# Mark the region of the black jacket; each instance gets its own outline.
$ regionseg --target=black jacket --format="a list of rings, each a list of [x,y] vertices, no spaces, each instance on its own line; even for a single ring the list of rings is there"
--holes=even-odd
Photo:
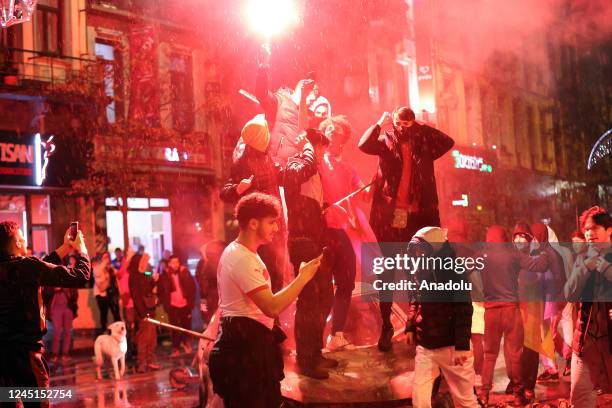
[[[37,348],[42,345],[42,337],[46,332],[46,326],[42,295],[42,286],[67,287],[84,287],[90,279],[91,269],[89,258],[85,255],[78,255],[76,266],[71,269],[62,265],[62,261],[56,252],[53,252],[42,260],[32,257],[13,257],[0,259],[0,343],[16,343]]]
[[[312,177],[316,175],[318,171],[313,148],[308,142],[304,147],[302,153],[289,159],[287,164],[282,173],[282,179],[285,190],[285,194],[288,216],[288,240],[307,239],[320,243],[324,241],[326,230],[326,224],[323,215],[321,205],[315,199],[305,196],[300,193],[302,185]]]
[[[133,256],[128,267],[129,276],[128,281],[131,296],[134,302],[135,313],[138,319],[143,319],[149,315],[154,316],[157,303],[157,297],[154,292],[157,285],[152,276],[148,276],[138,271],[138,265],[142,256],[138,254]]]
[[[418,292],[416,300],[411,302],[407,317],[406,332],[415,332],[417,344],[429,349],[453,346],[458,350],[470,350],[471,327],[473,310],[469,291],[462,291],[434,293],[430,291]],[[445,283],[449,281],[458,282],[465,279],[465,274],[458,274],[451,270],[422,270],[416,271],[417,287],[421,281]],[[447,242],[438,252],[430,257],[455,258],[455,252]],[[441,298],[446,298],[453,301],[443,302],[437,301]]]
[[[189,310],[193,309],[195,301],[195,282],[188,269],[184,267],[180,267],[179,274],[179,282],[183,295],[187,302],[187,306]],[[174,290],[174,284],[171,275],[170,269],[166,269],[168,270],[160,276],[158,287],[158,292],[159,298],[167,313],[169,312],[171,305],[171,294]]]
[[[243,193],[248,194],[252,192],[260,192],[273,195],[279,197],[279,168],[268,154],[259,152],[247,146],[243,143],[239,143],[230,172],[230,177],[220,191],[220,197],[222,201],[233,204],[237,202],[240,196],[235,189],[242,180],[254,175],[251,187]]]
[[[399,186],[401,180],[403,163],[400,136],[396,131],[389,130],[381,135],[381,128],[376,124],[367,129],[359,142],[359,149],[363,152],[370,155],[377,155],[379,159],[378,169],[375,179],[373,199],[370,218],[370,223],[379,241],[386,241],[387,231],[393,219],[393,214]],[[409,193],[419,196],[418,205],[421,212],[438,214],[438,201],[433,162],[453,147],[454,141],[444,133],[432,127],[415,123],[410,129],[406,141],[411,144],[411,153],[413,160],[413,167]]]

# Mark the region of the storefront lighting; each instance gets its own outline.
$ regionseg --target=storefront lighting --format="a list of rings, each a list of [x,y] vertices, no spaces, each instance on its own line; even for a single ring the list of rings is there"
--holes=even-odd
[[[463,194],[461,195],[462,199],[460,200],[453,200],[452,203],[453,206],[459,206],[468,207],[469,203],[468,200],[468,196],[467,194]]]
[[[451,154],[455,161],[455,168],[459,169],[474,170],[484,172],[492,173],[492,166],[484,162],[484,158],[476,156],[462,154],[459,150],[453,150]]]
[[[43,181],[42,166],[42,154],[41,150],[42,146],[41,141],[41,137],[40,133],[37,133],[34,138],[34,143],[35,177],[35,182],[37,186],[41,186]]]

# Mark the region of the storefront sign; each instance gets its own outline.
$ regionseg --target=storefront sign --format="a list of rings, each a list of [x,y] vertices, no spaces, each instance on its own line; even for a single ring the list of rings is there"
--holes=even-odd
[[[468,207],[469,203],[468,200],[468,196],[467,194],[463,194],[461,195],[462,199],[460,200],[453,200],[452,203],[453,206],[457,206]]]
[[[46,176],[46,169],[49,158],[56,148],[52,142],[53,136],[43,141],[41,134],[29,135],[21,135],[12,131],[0,131],[0,184],[23,185],[42,185]]]
[[[453,150],[452,155],[454,159],[455,163],[455,168],[460,169],[472,170],[484,172],[492,173],[492,165],[485,163],[484,158],[477,156],[463,154],[458,150]]]

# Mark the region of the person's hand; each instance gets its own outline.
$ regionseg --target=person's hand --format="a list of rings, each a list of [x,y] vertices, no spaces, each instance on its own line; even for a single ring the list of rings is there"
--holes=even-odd
[[[414,347],[415,343],[415,336],[414,332],[410,331],[406,333],[406,342],[409,347]]]
[[[259,59],[259,63],[262,65],[269,66],[270,62],[271,52],[271,48],[269,43],[264,43],[260,48]]]
[[[86,246],[84,241],[84,237],[82,232],[80,229],[77,233],[76,239],[71,243],[72,247],[80,253],[83,254],[87,255],[88,254]]]
[[[371,185],[367,187],[360,193],[360,198],[365,202],[371,202],[373,197],[373,186]]]
[[[530,253],[536,253],[539,251],[540,247],[540,243],[534,238],[531,242],[529,248]]]
[[[601,256],[597,255],[586,259],[584,262],[586,267],[591,270],[596,270],[600,272],[602,272],[606,270],[609,265],[609,263]]]
[[[253,179],[254,179],[254,175],[252,175],[248,178],[246,178],[242,180],[241,181],[237,186],[236,188],[236,192],[240,195],[241,195],[251,187]]]
[[[207,304],[203,302],[201,303],[200,304],[200,310],[203,314],[204,313],[208,312]]]
[[[381,117],[378,121],[377,123],[381,128],[388,125],[392,124],[393,120],[392,115],[388,112],[384,112]]]
[[[306,277],[307,281],[310,281],[314,276],[318,269],[320,265],[323,254],[322,254],[317,257],[306,263],[302,262],[299,271],[299,275]]]
[[[452,356],[452,360],[454,365],[462,366],[471,356],[472,358],[472,351],[468,350],[466,351],[458,350],[454,350]]]
[[[305,79],[300,81],[301,97],[303,99],[307,98],[310,93],[313,92],[315,85],[315,81],[311,79]]]

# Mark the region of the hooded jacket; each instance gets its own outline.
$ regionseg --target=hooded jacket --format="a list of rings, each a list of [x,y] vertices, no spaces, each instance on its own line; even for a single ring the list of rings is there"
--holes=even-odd
[[[566,279],[565,268],[561,255],[550,246],[548,234],[548,228],[542,223],[533,223],[531,227],[534,237],[540,244],[540,251],[546,254],[547,260],[546,268],[543,270],[540,281],[542,285],[544,300],[546,301],[544,318],[548,319],[561,310],[562,310],[565,304],[563,291]]]
[[[402,143],[410,143],[413,168],[409,185],[409,194],[418,197],[417,202],[419,212],[433,214],[438,218],[438,200],[434,170],[434,161],[453,147],[454,141],[449,136],[438,130],[429,126],[420,124],[415,122],[409,129],[406,135],[401,135],[392,129],[381,134],[381,127],[376,124],[367,129],[359,142],[359,149],[366,154],[379,156],[379,162],[375,180],[372,206],[370,216],[370,223],[379,241],[388,240],[402,174],[403,164],[402,151],[401,147]],[[405,142],[400,141],[405,138]]]
[[[89,258],[83,254],[78,255],[76,264],[74,268],[63,267],[60,257],[55,251],[42,260],[32,257],[14,256],[0,259],[0,344],[16,344],[29,347],[33,350],[42,348],[42,336],[47,332],[42,292],[42,287],[47,286],[71,288],[84,287],[90,279],[91,269]]]
[[[516,306],[519,300],[518,291],[518,284],[520,264],[518,255],[514,249],[509,243],[507,238],[507,234],[504,228],[498,225],[493,225],[487,229],[486,238],[486,245],[483,252],[478,255],[484,257],[484,267],[481,273],[484,291],[485,308],[489,308],[509,306]]]
[[[194,279],[188,269],[181,265],[178,272],[172,272],[169,267],[166,272],[161,275],[159,279],[158,290],[158,296],[167,313],[171,310],[171,294],[176,290],[174,284],[172,277],[172,273],[178,273],[179,283],[183,296],[188,304],[186,306],[190,313],[194,306],[195,300],[195,292],[196,292]]]
[[[444,302],[434,301],[439,297],[428,292],[417,292],[417,299],[410,304],[407,316],[406,332],[415,332],[417,344],[429,349],[454,346],[456,350],[470,350],[470,343],[472,316],[473,310],[469,291],[461,291],[453,293],[454,301]],[[457,282],[465,279],[465,274],[458,274],[451,270],[440,269],[425,270],[421,269],[416,272],[417,286],[423,281],[443,283],[450,281]],[[455,252],[446,240],[439,250],[429,257],[455,258]],[[431,227],[421,229],[414,237],[429,242],[427,238],[433,236]],[[430,295],[434,296],[433,301]]]

